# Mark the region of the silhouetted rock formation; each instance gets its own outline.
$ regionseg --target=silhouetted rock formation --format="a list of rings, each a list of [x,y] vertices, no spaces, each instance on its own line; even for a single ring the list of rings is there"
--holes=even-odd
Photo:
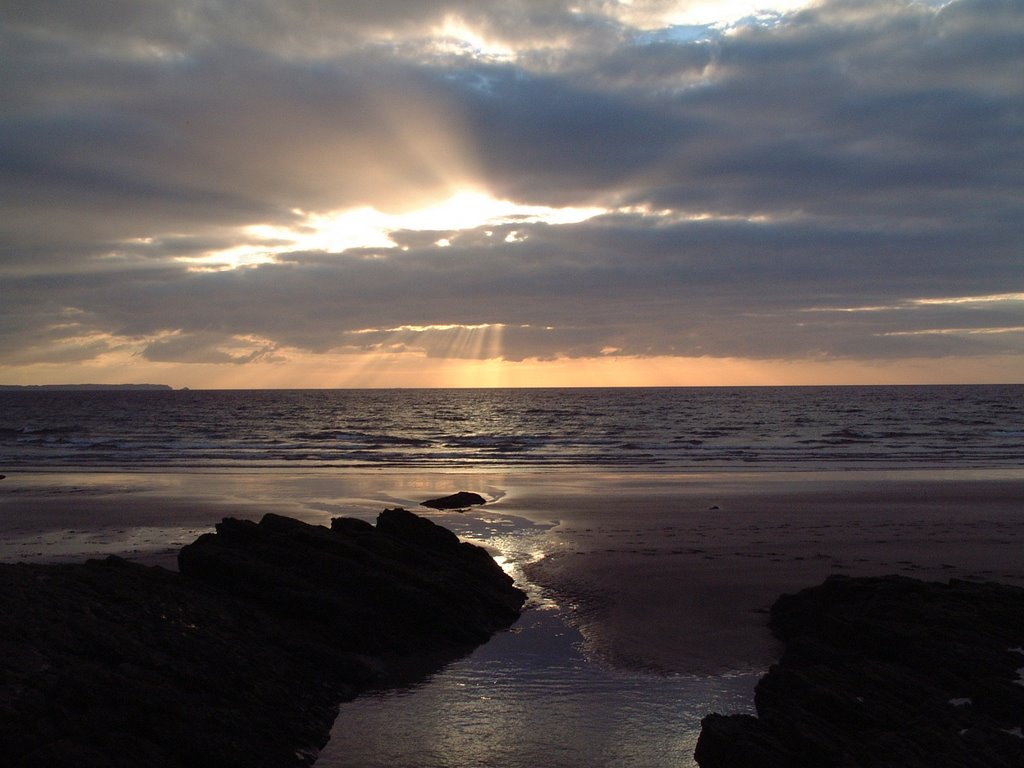
[[[444,497],[428,500],[421,503],[421,505],[439,510],[462,509],[472,506],[484,505],[486,501],[482,496],[471,492],[461,491],[454,494]]]
[[[755,700],[758,717],[710,715],[704,719],[695,757],[701,768],[825,768],[829,767],[970,768],[1024,765],[1024,692],[1018,670],[1024,666],[1024,590],[1011,586],[966,582],[926,583],[902,577],[856,578],[833,576],[817,587],[781,597],[772,608],[771,628],[785,643],[784,655],[757,685]]]
[[[386,510],[375,527],[358,520],[336,519],[331,530],[270,514],[258,523],[227,519],[180,553],[181,574],[113,558],[74,565],[0,564],[0,738],[5,766],[182,768],[196,766],[252,768],[309,765],[327,739],[340,702],[366,688],[429,673],[514,621],[525,597],[482,549],[458,542],[452,533],[402,510]]]
[[[269,513],[258,523],[228,518],[216,526],[217,533],[202,536],[179,552],[180,572],[258,605],[273,615],[300,626],[336,648],[363,654],[417,654],[426,646],[436,652],[451,648],[459,651],[486,640],[493,631],[510,625],[518,617],[523,595],[490,556],[482,548],[460,541],[452,532],[401,508],[381,512],[376,527],[358,519],[334,519],[331,530]]]

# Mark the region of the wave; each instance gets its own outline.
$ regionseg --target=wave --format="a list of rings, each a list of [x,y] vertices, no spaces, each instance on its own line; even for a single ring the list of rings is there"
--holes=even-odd
[[[131,399],[128,393],[102,392],[81,403],[65,397],[57,408],[50,394],[0,393],[0,473],[5,468],[294,467],[534,467],[567,466],[684,468],[929,467],[1020,467],[1024,435],[1024,386],[995,387],[787,388],[609,390],[427,390],[174,392],[158,398]]]

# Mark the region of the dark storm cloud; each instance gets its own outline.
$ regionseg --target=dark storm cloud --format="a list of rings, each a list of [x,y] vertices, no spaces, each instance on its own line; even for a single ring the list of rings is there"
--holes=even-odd
[[[916,298],[1020,293],[1024,210],[1024,13],[1019,3],[959,0],[939,9],[915,3],[826,3],[793,15],[726,30],[704,27],[641,31],[587,3],[574,14],[562,3],[283,3],[65,2],[6,2],[0,36],[5,66],[0,123],[0,363],[87,359],[130,342],[146,360],[237,363],[270,358],[280,346],[320,352],[397,345],[439,355],[487,356],[498,347],[506,358],[640,354],[875,358],[1024,352],[1021,301],[920,305]],[[271,236],[243,230],[246,225],[299,226],[304,212],[364,205],[398,209],[427,201],[459,182],[478,181],[498,195],[527,204],[633,206],[632,211],[571,225],[511,224],[454,232],[398,232],[393,239],[409,250],[281,253],[277,263],[225,272],[190,272],[180,260],[236,245],[280,249]],[[519,59],[496,61],[431,49],[428,27],[441,24],[449,12],[524,52]]]

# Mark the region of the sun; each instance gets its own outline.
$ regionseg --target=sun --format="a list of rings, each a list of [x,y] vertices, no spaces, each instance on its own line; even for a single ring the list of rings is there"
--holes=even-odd
[[[599,206],[577,206],[555,207],[531,204],[499,198],[480,188],[467,186],[455,189],[446,197],[424,206],[398,212],[387,212],[371,205],[324,211],[293,209],[294,221],[288,225],[255,224],[244,227],[238,233],[239,244],[228,248],[209,252],[199,257],[181,258],[195,271],[228,270],[274,262],[279,254],[291,252],[342,253],[351,249],[387,249],[400,247],[393,237],[395,233],[405,231],[433,231],[449,233],[510,223],[529,223],[568,224],[581,222],[610,211]],[[434,245],[443,246],[451,242],[449,237],[441,237]]]

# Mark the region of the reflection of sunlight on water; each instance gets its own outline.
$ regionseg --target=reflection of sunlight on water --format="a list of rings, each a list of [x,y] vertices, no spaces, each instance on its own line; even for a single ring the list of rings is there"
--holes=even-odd
[[[467,658],[453,664],[427,682],[413,688],[370,695],[342,705],[331,740],[317,764],[329,768],[355,765],[372,768],[483,766],[534,767],[618,766],[641,768],[690,765],[701,718],[710,711],[749,711],[756,674],[709,677],[665,676],[612,669],[587,659],[580,651],[581,636],[564,622],[558,610],[528,610],[513,630],[498,635]]]
[[[542,543],[546,528],[537,531],[518,528],[511,533],[499,532],[492,528],[495,534],[488,537],[477,538],[468,536],[464,539],[480,545],[491,551],[495,560],[501,567],[527,595],[527,606],[546,609],[558,609],[558,604],[538,586],[527,579],[524,570],[530,564],[544,558],[547,555]]]
[[[611,668],[584,655],[582,635],[565,621],[561,607],[525,578],[523,567],[545,556],[546,535],[550,528],[521,518],[476,510],[443,522],[465,539],[487,547],[501,567],[528,593],[528,608],[516,625],[420,685],[406,689],[365,695],[342,705],[331,739],[317,763],[318,768],[449,768],[477,766],[577,768],[584,767],[662,768],[666,766],[690,766],[702,717],[711,711],[750,712],[757,673],[711,676],[668,676]]]

